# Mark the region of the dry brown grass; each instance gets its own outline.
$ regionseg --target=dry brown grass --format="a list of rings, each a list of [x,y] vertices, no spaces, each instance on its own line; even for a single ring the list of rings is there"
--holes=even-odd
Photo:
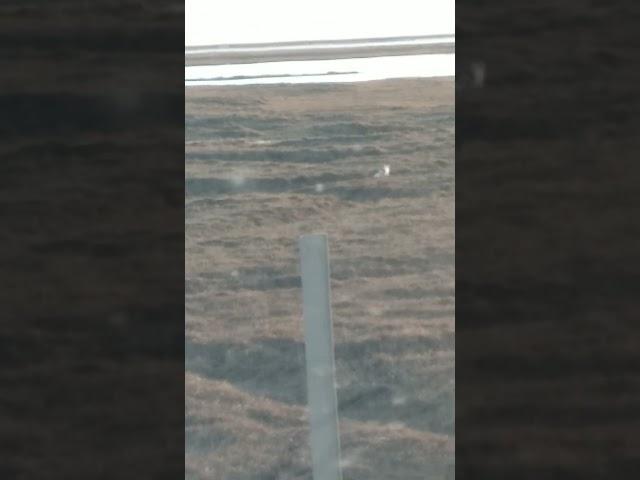
[[[447,479],[453,463],[454,382],[454,79],[419,79],[344,85],[315,85],[186,89],[186,217],[187,453],[188,477],[214,479],[267,479],[310,478],[304,368],[304,354],[296,239],[303,233],[326,232],[330,239],[337,374],[345,479]],[[383,164],[391,164],[391,176],[378,179],[371,176]]]

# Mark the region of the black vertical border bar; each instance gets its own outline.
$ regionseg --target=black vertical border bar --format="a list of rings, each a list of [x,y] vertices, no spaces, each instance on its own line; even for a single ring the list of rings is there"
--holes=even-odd
[[[456,468],[459,479],[588,479],[635,478],[640,462],[638,405],[640,400],[640,338],[638,326],[638,205],[639,195],[638,74],[635,67],[640,45],[634,33],[638,18],[634,2],[569,1],[511,2],[506,0],[460,1],[456,3],[457,82],[456,111]]]
[[[184,89],[183,79],[184,3],[176,0],[146,1],[119,0],[28,2],[9,0],[0,4],[0,157],[0,209],[2,221],[0,252],[0,385],[0,477],[8,479],[175,479],[184,476]]]

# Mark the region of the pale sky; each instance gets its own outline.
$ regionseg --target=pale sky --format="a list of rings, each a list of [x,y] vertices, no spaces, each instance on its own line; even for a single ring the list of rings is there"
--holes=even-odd
[[[273,42],[304,40],[320,40],[441,34],[455,34],[455,0],[317,0],[312,2],[303,0],[185,0],[185,46],[204,45]]]

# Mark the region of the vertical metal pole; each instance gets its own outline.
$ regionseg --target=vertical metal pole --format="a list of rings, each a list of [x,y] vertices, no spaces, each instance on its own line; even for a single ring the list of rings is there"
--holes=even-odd
[[[301,273],[302,281],[305,334],[308,404],[310,416],[313,480],[342,480],[340,461],[340,451],[335,380],[334,350],[330,300],[330,279],[327,235],[322,234],[300,236]]]

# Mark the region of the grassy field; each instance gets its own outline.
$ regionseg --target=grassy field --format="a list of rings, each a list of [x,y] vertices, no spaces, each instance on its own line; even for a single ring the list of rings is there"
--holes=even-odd
[[[297,239],[302,233],[327,232],[330,242],[337,376],[344,479],[453,479],[455,371],[454,350],[454,79],[397,80],[357,84],[236,87],[203,87],[186,89],[185,307],[186,311],[186,478],[226,479],[311,479]],[[372,174],[384,164],[390,164],[391,176],[374,178]]]

